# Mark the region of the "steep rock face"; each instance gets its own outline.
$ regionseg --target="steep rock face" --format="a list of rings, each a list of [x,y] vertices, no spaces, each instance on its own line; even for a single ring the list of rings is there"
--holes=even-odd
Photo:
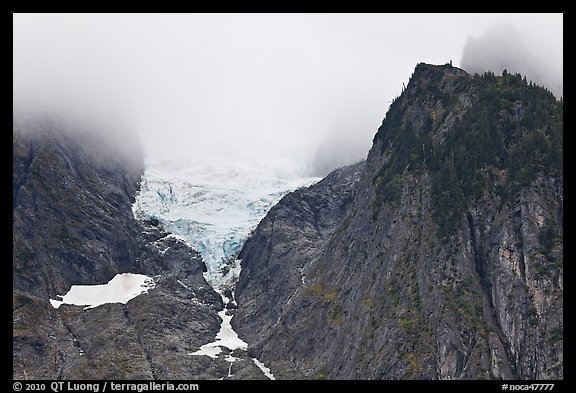
[[[132,216],[131,207],[143,169],[143,164],[137,156],[128,158],[115,150],[111,142],[90,132],[66,130],[66,126],[53,119],[29,120],[20,124],[14,123],[13,146],[14,277],[16,289],[25,289],[38,297],[65,293],[72,283],[79,284],[107,281],[117,272],[130,271],[136,257],[135,243],[129,240],[136,238],[139,228]]]
[[[527,86],[520,76],[472,76],[455,67],[419,64],[402,95],[394,101],[375,138],[373,145],[355,183],[335,173],[311,188],[287,195],[263,220],[240,254],[243,268],[235,295],[239,306],[232,325],[278,378],[389,379],[478,379],[493,378],[546,379],[563,377],[562,165],[562,105],[540,87]],[[321,209],[326,199],[340,205],[338,209]],[[345,201],[332,191],[338,187],[345,190]]]
[[[232,320],[233,327],[252,339],[249,349],[253,357],[261,346],[272,340],[282,342],[281,346],[274,347],[275,364],[282,364],[282,369],[286,371],[285,377],[297,378],[301,375],[292,363],[298,360],[297,354],[291,352],[300,341],[311,339],[317,333],[321,333],[326,326],[322,321],[310,326],[303,325],[299,319],[300,313],[306,314],[311,303],[303,301],[294,301],[309,293],[310,277],[315,275],[313,262],[318,260],[334,233],[353,199],[354,189],[365,163],[359,163],[333,172],[320,182],[306,189],[300,189],[284,197],[262,220],[253,236],[245,245],[238,257],[242,262],[242,277],[250,277],[250,280],[240,280],[236,288],[236,294],[240,296],[242,311],[237,313]],[[307,330],[308,335],[297,335],[303,330]],[[249,332],[260,332],[257,334],[246,334]],[[256,352],[252,352],[252,347],[256,348]]]
[[[71,127],[55,119],[14,121],[13,154],[13,377],[19,379],[212,379],[229,376],[230,364],[222,357],[190,356],[203,345],[213,341],[220,328],[221,319],[216,312],[224,307],[221,298],[205,281],[202,274],[206,268],[198,253],[158,228],[155,222],[136,222],[131,209],[143,170],[142,159],[137,155],[127,155],[127,149],[117,145],[118,141],[98,134],[67,129]],[[125,304],[116,303],[85,310],[79,306],[62,305],[56,310],[48,301],[66,293],[72,285],[105,284],[117,274],[126,272],[145,274],[154,278],[157,287]],[[234,374],[248,378],[266,378],[245,354],[234,365]]]

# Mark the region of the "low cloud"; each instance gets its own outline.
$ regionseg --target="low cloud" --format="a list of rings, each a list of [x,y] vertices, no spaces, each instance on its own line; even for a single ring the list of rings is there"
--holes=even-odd
[[[13,14],[13,104],[29,115],[31,109],[83,119],[88,124],[138,132],[148,161],[181,155],[204,160],[232,161],[245,157],[283,168],[292,167],[303,173],[323,174],[330,170],[365,158],[390,102],[398,95],[418,62],[441,64],[459,57],[466,43],[461,66],[471,72],[487,70],[519,72],[561,94],[562,15],[528,14],[247,14]],[[521,39],[512,32],[489,33],[466,42],[466,37],[479,35],[490,25],[503,20],[511,22],[522,31]],[[537,39],[528,38],[524,31],[533,25]]]
[[[497,24],[490,27],[480,37],[469,37],[464,47],[460,67],[471,73],[482,73],[489,70],[499,76],[505,68],[510,73],[519,73],[538,85],[546,87],[558,98],[563,97],[563,75],[561,65],[550,63],[551,59],[545,56],[545,44],[557,46],[559,42],[547,42],[529,37],[521,31],[510,24]]]

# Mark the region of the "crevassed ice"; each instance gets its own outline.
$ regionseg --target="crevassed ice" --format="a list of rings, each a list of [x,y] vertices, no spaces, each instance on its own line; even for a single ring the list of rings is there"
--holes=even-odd
[[[198,251],[202,256],[207,266],[205,277],[212,286],[221,293],[225,288],[232,289],[239,267],[235,262],[235,258],[249,235],[269,210],[274,205],[287,193],[297,188],[310,185],[320,178],[305,178],[253,163],[236,161],[232,164],[222,163],[199,162],[185,158],[173,158],[151,163],[147,166],[140,190],[133,207],[136,217],[145,218],[154,217],[174,236],[181,239]]]
[[[209,162],[172,157],[166,160],[150,163],[145,172],[140,191],[133,206],[134,215],[140,218],[154,217],[174,236],[181,239],[198,251],[206,264],[208,270],[204,275],[209,284],[220,294],[225,305],[232,300],[223,295],[227,288],[233,292],[241,270],[241,261],[236,258],[247,238],[270,209],[287,193],[303,186],[308,186],[321,179],[317,178],[305,178],[266,166],[254,163],[236,161],[232,164]],[[222,318],[220,329],[213,342],[205,344],[189,355],[201,355],[217,358],[225,346],[231,350],[240,349],[247,350],[247,345],[232,328],[230,322],[232,318],[225,308],[217,314]],[[253,358],[254,362],[268,378],[275,379],[269,369],[257,359]],[[224,360],[231,362],[227,376],[231,376],[232,363],[237,359],[229,354]]]
[[[50,303],[54,308],[58,308],[63,304],[83,306],[87,309],[110,303],[126,303],[137,296],[147,292],[155,287],[155,283],[153,278],[140,274],[125,273],[118,274],[106,284],[96,285],[73,285],[65,295],[61,296],[62,300],[58,300],[50,299]]]

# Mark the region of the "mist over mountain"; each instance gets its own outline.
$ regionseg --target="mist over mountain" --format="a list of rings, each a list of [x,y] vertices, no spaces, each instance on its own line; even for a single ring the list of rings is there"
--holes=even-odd
[[[375,129],[415,64],[422,61],[439,65],[462,58],[462,67],[471,72],[492,68],[498,76],[506,65],[512,73],[516,69],[507,58],[520,51],[517,63],[522,63],[540,75],[547,75],[543,68],[562,64],[562,14],[323,14],[13,14],[13,98],[15,107],[36,108],[65,115],[126,124],[125,128],[140,133],[145,156],[153,160],[161,156],[205,153],[206,159],[233,161],[235,155],[242,154],[264,162],[277,158],[281,162],[290,161],[304,174],[323,173],[338,166],[366,158]],[[490,26],[505,23],[514,27],[517,38],[506,29],[488,34]],[[516,44],[519,39],[525,47]]]
[[[563,380],[563,149],[562,14],[13,14],[13,379],[216,380],[251,379],[470,379]]]
[[[551,56],[555,53],[546,53],[545,46],[554,47],[561,43],[550,40],[539,41],[531,40],[529,36],[521,34],[519,30],[510,24],[500,24],[492,26],[479,37],[469,37],[463,50],[460,66],[467,71],[473,73],[482,73],[489,70],[499,75],[504,69],[511,73],[520,73],[529,80],[552,91],[558,99],[563,96],[563,69],[562,58],[558,59]]]
[[[541,87],[530,86],[519,75],[470,75],[458,67],[419,63],[402,94],[392,104],[376,134],[366,161],[336,170],[314,185],[286,195],[262,220],[239,254],[242,270],[236,290],[238,306],[232,325],[279,379],[563,379],[563,104]]]

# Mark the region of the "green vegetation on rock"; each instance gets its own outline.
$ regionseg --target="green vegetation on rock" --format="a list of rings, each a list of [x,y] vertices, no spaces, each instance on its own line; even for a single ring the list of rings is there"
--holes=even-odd
[[[432,175],[433,217],[438,227],[438,237],[443,240],[454,234],[458,227],[460,219],[470,203],[488,192],[496,192],[504,201],[512,199],[522,187],[529,186],[539,173],[553,176],[561,181],[563,172],[563,101],[558,101],[547,89],[527,83],[521,74],[496,76],[491,72],[472,76],[464,73],[448,72],[443,68],[450,67],[419,64],[405,92],[393,102],[375,138],[385,159],[384,164],[374,180],[375,194],[373,201],[373,212],[376,217],[382,204],[399,201],[406,172],[425,169]],[[451,123],[445,117],[447,113],[456,114]],[[453,85],[451,89],[444,88],[448,83]],[[439,118],[438,113],[444,113],[444,118]]]

